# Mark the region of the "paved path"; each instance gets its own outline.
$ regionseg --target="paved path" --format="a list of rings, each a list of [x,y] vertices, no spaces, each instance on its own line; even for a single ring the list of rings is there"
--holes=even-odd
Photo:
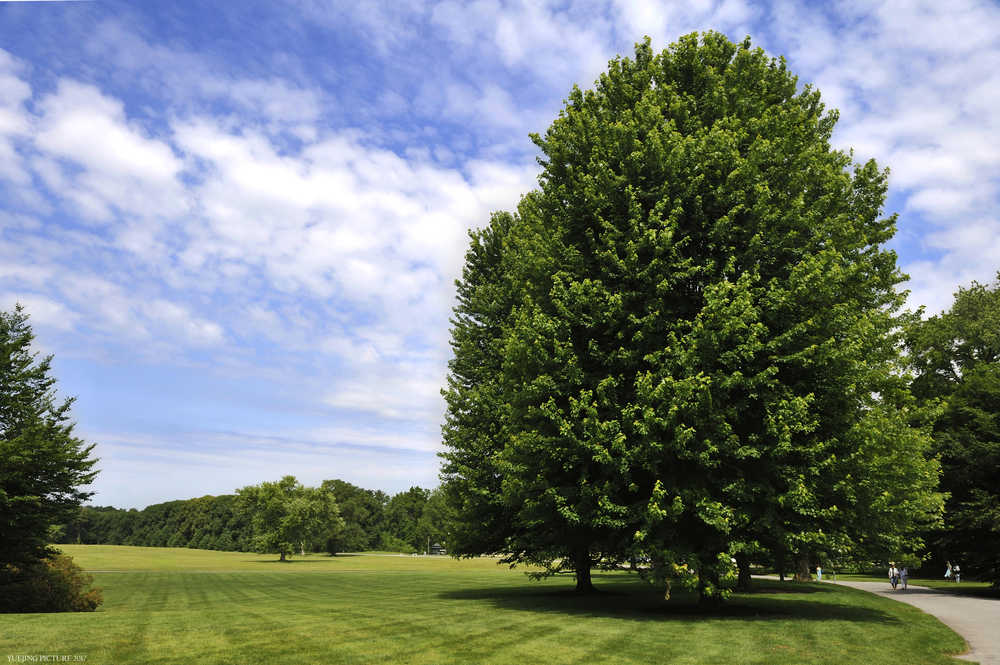
[[[925,587],[910,585],[907,591],[893,591],[888,583],[870,582],[838,581],[834,583],[867,591],[913,605],[939,619],[966,639],[970,647],[969,652],[957,657],[987,665],[1000,665],[1000,599],[983,598],[955,595]]]

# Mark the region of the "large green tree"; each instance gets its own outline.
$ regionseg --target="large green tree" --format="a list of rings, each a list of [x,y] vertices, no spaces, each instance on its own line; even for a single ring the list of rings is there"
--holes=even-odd
[[[676,576],[698,586],[704,599],[714,602],[732,578],[731,557],[763,551],[795,553],[801,562],[822,549],[870,546],[872,527],[859,519],[872,512],[872,487],[901,521],[882,520],[893,547],[917,545],[914,522],[930,522],[939,506],[934,462],[926,460],[927,435],[908,426],[898,360],[902,276],[884,244],[894,233],[894,217],[881,216],[888,175],[873,162],[855,166],[849,155],[829,147],[837,112],[825,112],[818,91],[799,86],[782,61],[715,33],[687,36],[656,56],[647,42],[637,45],[634,59],[614,59],[593,90],[573,89],[565,107],[544,136],[533,136],[543,155],[539,189],[523,197],[515,215],[495,214],[488,228],[472,235],[453,325],[443,477],[460,517],[454,553],[501,552],[511,562],[526,561],[576,573],[578,590],[591,589],[590,568],[649,557],[657,578]],[[901,439],[906,445],[903,475],[886,462]],[[920,482],[906,487],[896,474]]]
[[[94,446],[73,435],[74,424],[68,419],[73,398],[58,400],[56,392],[56,380],[51,374],[51,356],[40,358],[31,349],[34,336],[26,313],[18,304],[12,312],[0,312],[0,595],[11,595],[4,589],[9,585],[24,585],[22,577],[32,570],[40,570],[40,561],[54,559],[56,552],[49,547],[50,528],[73,519],[82,502],[93,494],[83,489],[98,473],[93,468],[97,460],[91,456]]]
[[[237,489],[237,496],[242,509],[249,517],[254,534],[254,543],[258,551],[279,553],[281,561],[286,560],[286,556],[298,551],[304,552],[305,545],[318,541],[326,541],[344,528],[333,493],[325,489],[305,487],[292,476],[286,476],[276,482],[266,482]]]
[[[940,557],[960,562],[966,572],[992,581],[995,586],[1000,586],[1000,277],[991,284],[973,283],[957,292],[952,307],[946,312],[915,324],[909,331],[908,343],[910,358],[916,373],[912,386],[915,394],[927,403],[940,405],[934,424],[935,448],[942,462],[942,490],[949,492],[944,527],[935,538]]]

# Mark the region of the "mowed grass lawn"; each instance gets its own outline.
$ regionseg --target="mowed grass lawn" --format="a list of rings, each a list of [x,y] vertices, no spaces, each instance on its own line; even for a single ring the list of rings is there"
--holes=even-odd
[[[0,657],[56,655],[95,665],[130,663],[429,663],[547,664],[590,663],[832,663],[959,663],[947,655],[964,651],[964,641],[938,621],[909,606],[852,589],[830,585],[758,582],[753,593],[736,595],[717,613],[700,613],[693,597],[678,595],[666,602],[660,592],[624,573],[594,574],[600,594],[579,597],[569,576],[535,582],[488,559],[457,561],[449,558],[364,555],[295,557],[289,564],[264,555],[172,549],[95,546],[62,546],[81,566],[94,571],[95,583],[104,589],[105,603],[96,613],[0,615]]]

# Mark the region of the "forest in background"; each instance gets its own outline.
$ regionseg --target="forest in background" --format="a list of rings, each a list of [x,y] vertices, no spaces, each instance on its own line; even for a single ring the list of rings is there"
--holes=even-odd
[[[108,506],[82,506],[76,519],[55,528],[52,535],[54,543],[102,544],[190,548],[229,551],[253,551],[253,536],[249,516],[239,509],[236,494],[171,501],[148,506],[142,510],[117,508]],[[335,553],[352,551],[381,550],[404,552],[422,552],[445,537],[447,513],[440,491],[415,487],[391,496],[382,491],[365,489],[340,480],[326,480],[321,487],[334,493],[345,527],[332,538],[308,544],[311,551]]]

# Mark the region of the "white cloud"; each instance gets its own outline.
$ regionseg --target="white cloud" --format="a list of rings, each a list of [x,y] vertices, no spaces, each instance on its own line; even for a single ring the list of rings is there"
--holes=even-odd
[[[472,164],[470,176],[426,162],[409,162],[390,151],[367,146],[352,132],[327,136],[294,155],[282,154],[265,137],[250,133],[238,135],[205,121],[176,126],[175,133],[180,148],[207,165],[192,193],[204,215],[187,229],[194,239],[183,255],[185,263],[194,271],[216,258],[227,258],[261,266],[285,292],[302,287],[319,297],[339,296],[358,303],[383,303],[395,309],[424,301],[428,294],[457,275],[466,240],[465,229],[485,223],[492,208],[512,208],[519,194],[531,185],[532,169],[501,164]]]
[[[448,39],[472,52],[490,51],[498,53],[502,63],[507,69],[530,70],[532,78],[549,86],[556,85],[555,94],[562,98],[574,82],[588,87],[604,68],[613,53],[611,26],[600,3],[588,2],[575,3],[570,11],[563,11],[544,3],[519,0],[501,5],[495,3],[450,1],[435,4],[430,16],[431,23],[443,31]]]
[[[50,154],[73,161],[87,168],[120,177],[132,177],[168,186],[181,170],[181,162],[166,144],[149,138],[140,130],[127,124],[123,106],[120,101],[104,96],[95,87],[64,78],[59,83],[56,93],[43,98],[40,103],[42,114],[36,140],[37,145]]]
[[[0,133],[8,134],[15,133],[22,134],[27,131],[27,122],[22,110],[18,108],[31,96],[31,90],[29,84],[20,78],[19,74],[25,70],[25,65],[5,50],[0,49],[0,105]]]
[[[294,81],[294,68],[287,65],[281,74],[255,77],[227,73],[226,69],[203,54],[145,41],[134,28],[118,19],[106,19],[99,24],[93,38],[85,45],[95,55],[115,64],[115,74],[138,80],[139,85],[158,88],[157,93],[169,99],[172,114],[181,116],[220,106],[237,111],[241,117],[262,128],[275,133],[287,130],[295,134],[304,132],[307,136],[322,112],[325,104],[323,91],[315,88],[307,88]]]
[[[53,262],[31,263],[25,261],[15,262],[0,256],[0,283],[11,286],[0,296],[8,308],[18,301],[23,304],[37,326],[76,335],[86,335],[94,344],[101,335],[117,344],[142,343],[140,348],[151,354],[167,354],[178,350],[218,345],[225,340],[225,333],[221,325],[197,314],[187,305],[145,295],[104,277]],[[75,345],[67,350],[74,354],[87,353],[87,345]],[[90,352],[99,353],[95,345]],[[132,352],[141,355],[137,347]]]
[[[939,226],[945,226],[949,233],[971,215],[979,214],[996,190],[980,183],[970,186],[924,186],[910,195],[907,201],[906,209],[923,213],[932,217]]]
[[[27,134],[30,129],[30,120],[23,103],[32,96],[30,86],[20,76],[25,68],[23,64],[4,50],[0,48],[0,180],[7,180],[22,187],[29,183],[30,177],[15,146],[15,141]]]
[[[43,295],[30,292],[8,292],[0,294],[0,310],[11,311],[15,304],[21,304],[29,316],[32,326],[41,326],[66,331],[72,330],[77,324],[79,319],[79,314],[69,309],[63,304]]]
[[[97,88],[64,78],[59,82],[56,92],[41,98],[34,142],[45,157],[36,162],[41,168],[40,175],[51,185],[60,185],[58,192],[67,197],[85,216],[101,222],[113,222],[112,210],[116,209],[131,215],[147,218],[180,214],[187,208],[178,179],[183,164],[166,142],[149,137],[145,131],[128,121],[122,103],[101,93]]]
[[[511,94],[494,83],[487,83],[479,87],[455,83],[446,86],[444,92],[444,106],[441,110],[451,118],[484,121],[501,128],[515,128],[540,127],[540,123],[535,121],[536,113],[527,112],[516,104]],[[427,86],[432,89],[429,94],[435,95],[439,84],[431,83]]]
[[[923,50],[930,51],[932,55],[947,56],[962,55],[995,44],[995,23],[999,9],[994,5],[973,0],[956,0],[945,5],[925,0],[918,2],[898,0],[874,3],[874,13],[884,27],[882,33],[887,48],[910,49],[917,45]]]
[[[366,45],[372,48],[382,57],[386,57],[396,48],[407,43],[418,35],[415,27],[422,19],[426,9],[418,3],[402,3],[391,0],[372,0],[356,3],[333,3],[322,0],[293,0],[293,4],[300,8],[310,19],[328,27],[342,28],[345,24],[349,24],[364,35]]]
[[[19,256],[0,255],[0,279],[4,280],[7,285],[14,286],[26,286],[34,290],[44,288],[49,283],[53,272],[50,267],[32,263]]]
[[[274,78],[266,80],[243,79],[231,80],[208,77],[201,79],[200,88],[204,94],[213,97],[223,98],[236,103],[244,109],[287,124],[313,123],[321,113],[321,104],[318,92],[300,88],[285,80]]]
[[[184,343],[199,346],[220,344],[224,339],[223,329],[217,323],[203,319],[195,315],[187,308],[169,301],[159,299],[141,303],[141,309],[147,318],[151,326],[170,328]]]
[[[444,410],[444,404],[439,392],[444,385],[444,371],[442,366],[429,366],[408,362],[398,362],[390,367],[384,366],[356,374],[344,383],[334,392],[325,397],[324,402],[333,408],[373,414],[385,419],[424,422],[439,422]]]

